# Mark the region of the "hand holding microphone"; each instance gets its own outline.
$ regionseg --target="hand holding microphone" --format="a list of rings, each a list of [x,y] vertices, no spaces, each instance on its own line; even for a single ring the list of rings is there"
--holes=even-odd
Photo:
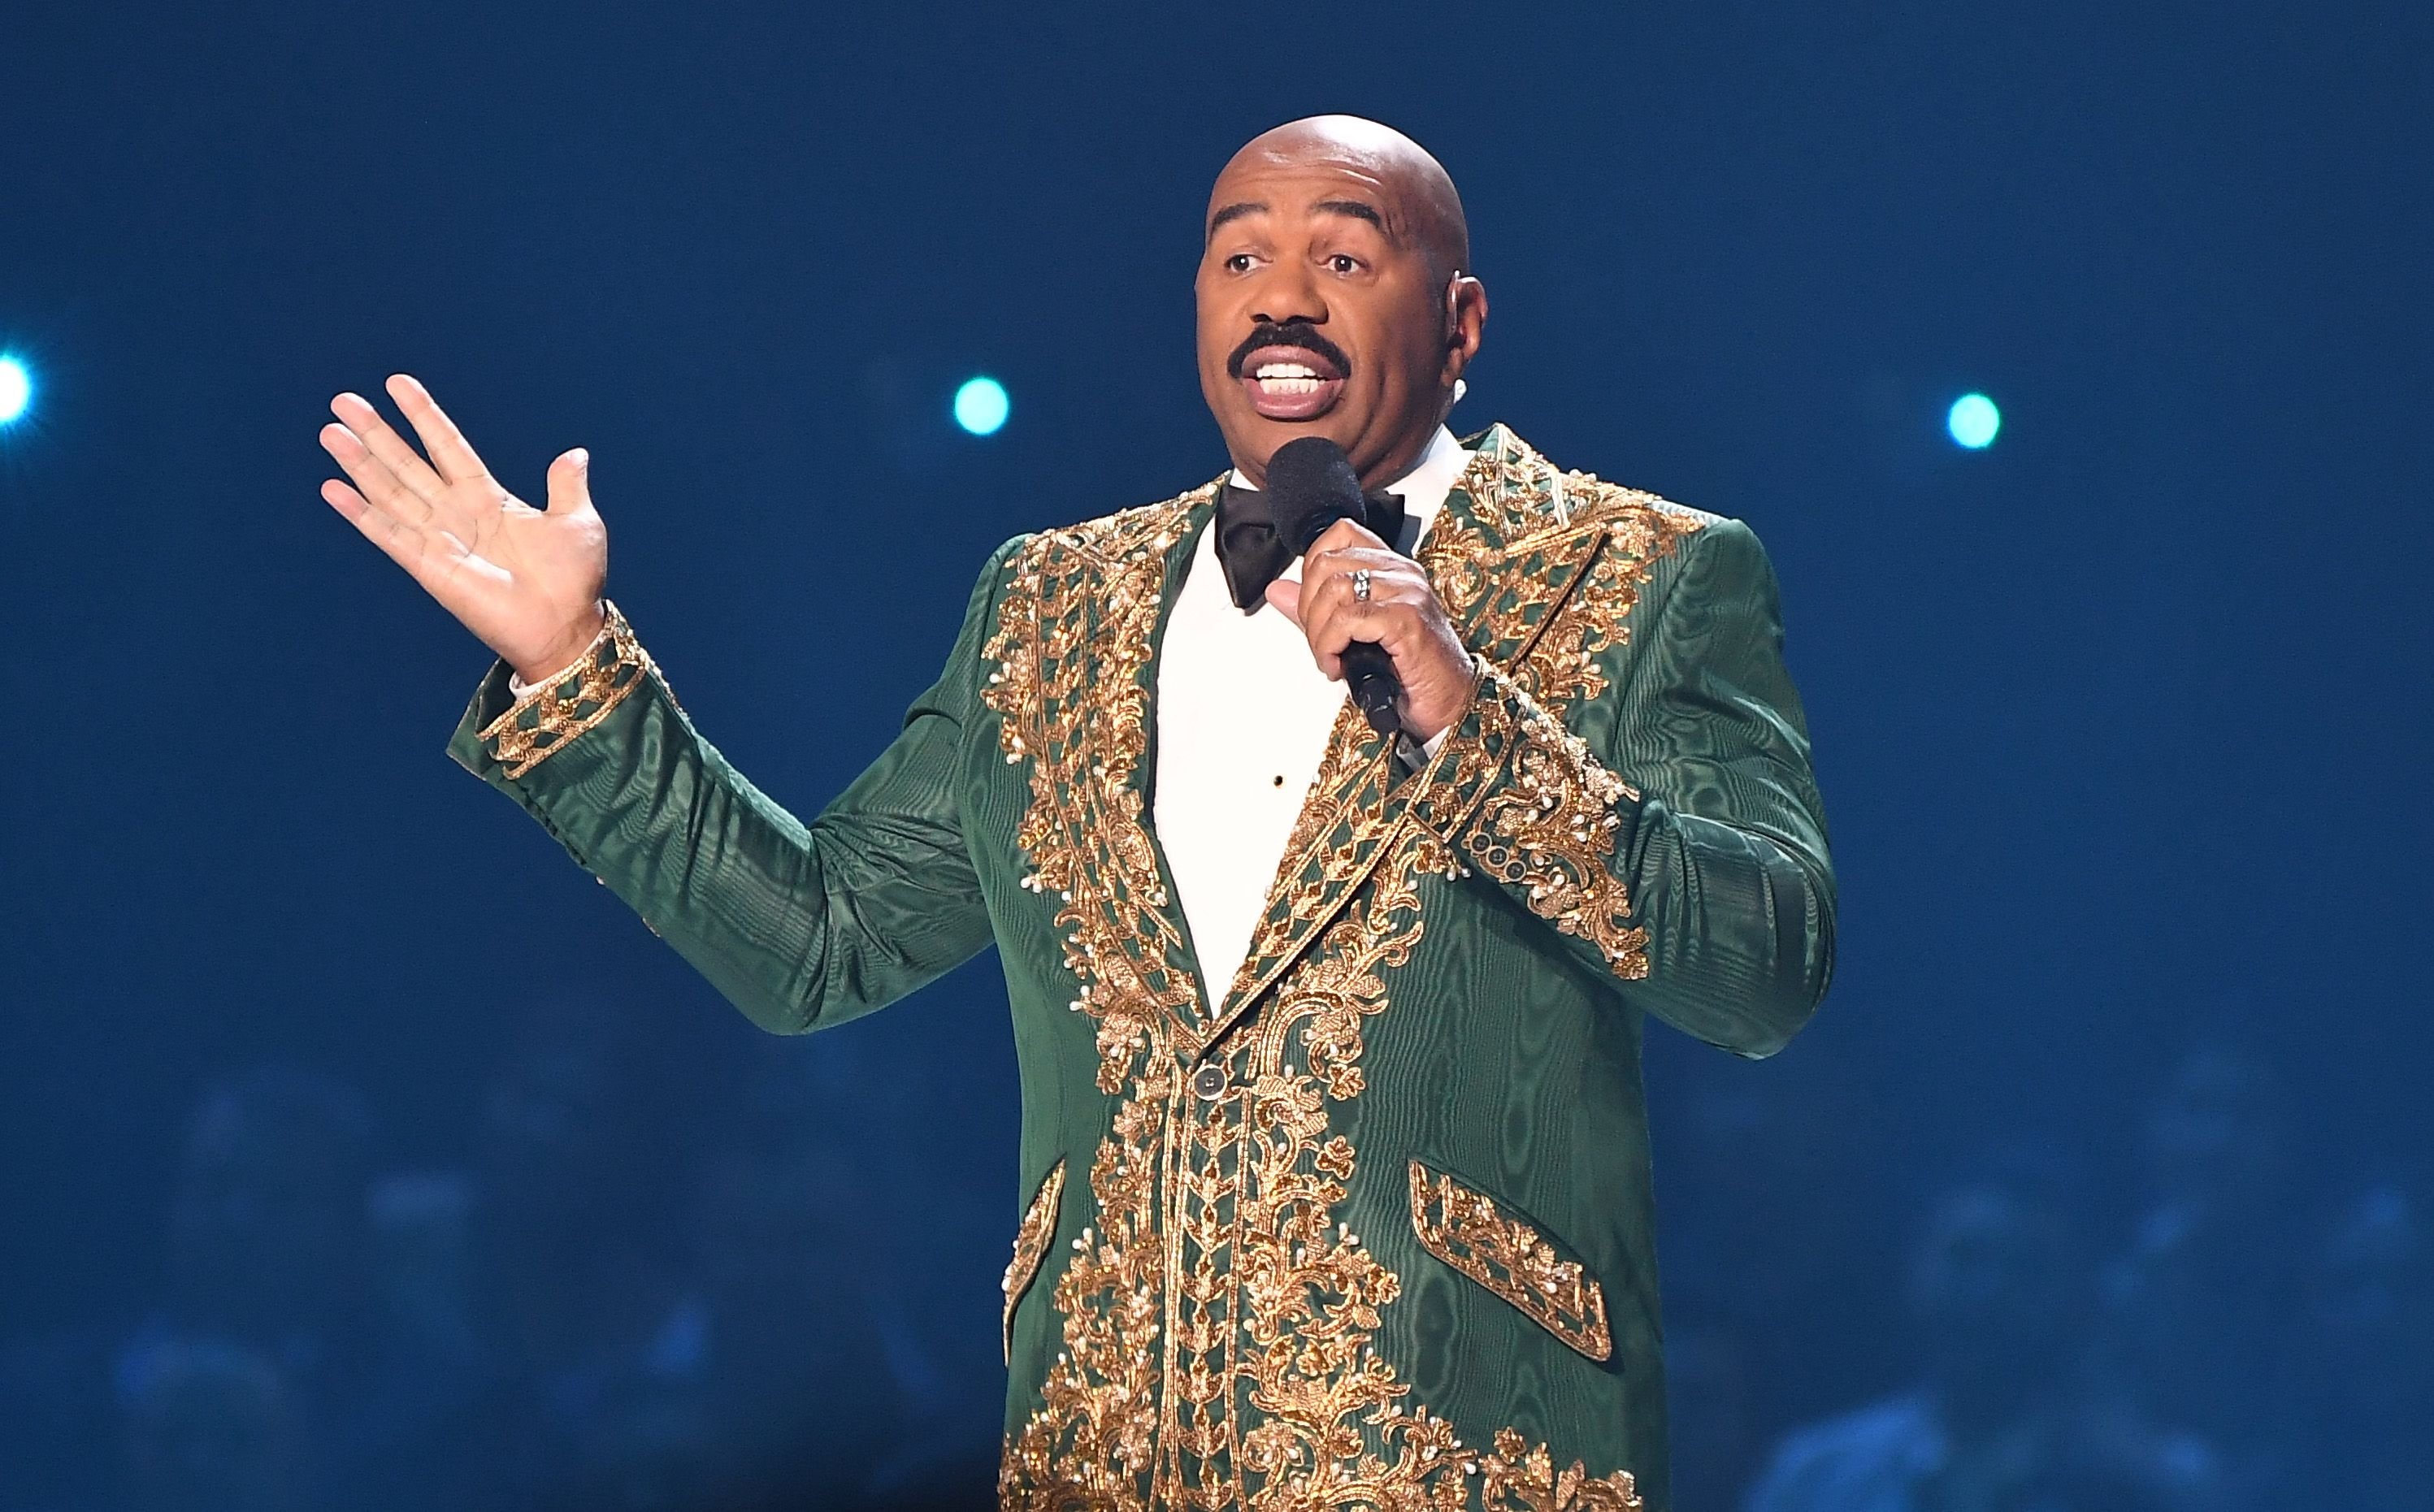
[[[1324,437],[1307,435],[1280,448],[1267,466],[1265,483],[1276,528],[1285,542],[1304,555],[1300,584],[1279,579],[1266,587],[1267,601],[1304,630],[1318,666],[1330,679],[1346,680],[1353,699],[1374,729],[1425,742],[1452,724],[1470,697],[1474,679],[1473,663],[1422,569],[1362,525],[1366,510],[1357,476],[1341,448]]]

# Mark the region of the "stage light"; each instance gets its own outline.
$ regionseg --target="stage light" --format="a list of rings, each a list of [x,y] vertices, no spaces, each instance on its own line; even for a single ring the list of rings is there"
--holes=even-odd
[[[989,435],[1003,427],[1010,414],[1010,399],[1004,387],[993,378],[979,376],[967,381],[955,392],[952,408],[955,419],[962,429],[974,435]]]
[[[13,356],[0,356],[0,425],[10,423],[21,417],[29,407],[33,392],[32,377],[22,362]]]
[[[1947,415],[1946,427],[1951,437],[1958,445],[1970,450],[1983,450],[1994,442],[2000,429],[2001,416],[1997,406],[1985,395],[1973,392],[1963,396],[1952,403]]]

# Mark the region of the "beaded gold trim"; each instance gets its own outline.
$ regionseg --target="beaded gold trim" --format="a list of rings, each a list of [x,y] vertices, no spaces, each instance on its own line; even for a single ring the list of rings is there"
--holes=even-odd
[[[1501,724],[1510,752],[1504,781],[1486,798],[1463,840],[1463,849],[1485,874],[1519,890],[1529,909],[1560,930],[1594,944],[1617,977],[1635,981],[1648,975],[1647,931],[1634,925],[1628,887],[1611,867],[1620,823],[1616,804],[1639,795],[1598,762],[1586,745],[1517,687],[1507,683],[1483,689],[1477,707],[1483,723]]]
[[[579,736],[597,726],[656,670],[614,603],[604,602],[605,624],[593,642],[568,671],[525,694],[481,731],[479,738],[510,780],[523,776]]]
[[[1611,1356],[1613,1346],[1602,1287],[1579,1262],[1562,1257],[1544,1234],[1530,1222],[1502,1209],[1493,1198],[1414,1159],[1409,1165],[1412,1224],[1421,1245],[1432,1255],[1508,1302],[1568,1345],[1591,1360],[1603,1362]]]
[[[1012,1336],[1016,1309],[1035,1279],[1055,1232],[1065,1179],[1065,1162],[1060,1158],[1047,1173],[1021,1218],[1015,1236],[1012,1255],[1002,1283],[1003,1301],[1003,1329],[1005,1356],[1010,1365]]]

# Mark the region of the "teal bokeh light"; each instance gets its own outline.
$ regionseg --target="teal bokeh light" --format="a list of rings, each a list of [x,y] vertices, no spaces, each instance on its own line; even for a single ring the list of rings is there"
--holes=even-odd
[[[2001,418],[1999,410],[1993,400],[1983,394],[1973,392],[1963,396],[1954,401],[1947,414],[1946,426],[1951,438],[1959,445],[1968,450],[1983,450],[1994,442],[2000,430]]]
[[[989,435],[1004,426],[1010,413],[1010,399],[1004,387],[993,378],[981,376],[968,379],[956,391],[952,405],[955,420],[962,429],[974,435]]]
[[[0,425],[14,422],[26,414],[31,404],[34,389],[31,374],[20,360],[12,356],[0,356]]]

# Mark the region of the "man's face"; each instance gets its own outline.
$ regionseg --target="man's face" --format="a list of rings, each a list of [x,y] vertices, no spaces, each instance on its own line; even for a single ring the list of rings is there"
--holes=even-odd
[[[1263,481],[1266,462],[1285,442],[1314,433],[1343,446],[1365,484],[1382,484],[1415,463],[1444,414],[1446,396],[1471,346],[1449,313],[1448,287],[1454,269],[1434,269],[1391,174],[1348,152],[1287,162],[1255,157],[1230,164],[1212,192],[1208,240],[1195,280],[1202,390],[1234,461],[1256,484]]]

